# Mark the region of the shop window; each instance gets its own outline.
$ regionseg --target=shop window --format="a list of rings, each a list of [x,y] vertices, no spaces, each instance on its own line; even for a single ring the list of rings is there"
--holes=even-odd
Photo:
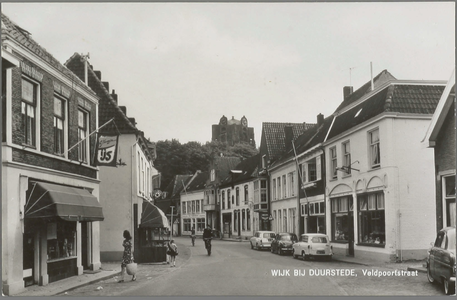
[[[196,230],[200,232],[203,231],[206,226],[205,225],[205,219],[203,218],[197,218],[197,228]]]
[[[76,222],[53,222],[47,224],[47,253],[48,261],[70,257],[76,256]]]
[[[359,212],[358,216],[359,232],[359,243],[366,245],[374,245],[385,246],[385,213],[384,209],[385,205],[383,192],[359,196]]]
[[[351,235],[353,234],[352,229],[353,226],[352,222],[352,213],[347,209],[352,206],[353,201],[352,197],[341,197],[337,198],[331,199],[332,215],[332,239],[335,241],[348,241]]]
[[[191,220],[189,219],[183,219],[183,231],[191,231]]]

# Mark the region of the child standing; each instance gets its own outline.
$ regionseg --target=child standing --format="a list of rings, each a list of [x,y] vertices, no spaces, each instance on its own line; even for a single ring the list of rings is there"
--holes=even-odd
[[[168,244],[168,249],[167,254],[169,254],[170,258],[170,267],[175,267],[176,257],[178,254],[178,249],[176,243],[175,245],[173,238]]]

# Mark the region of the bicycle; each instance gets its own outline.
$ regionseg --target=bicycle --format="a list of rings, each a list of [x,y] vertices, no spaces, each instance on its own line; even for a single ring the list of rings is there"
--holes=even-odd
[[[209,257],[211,254],[211,242],[212,238],[204,238],[205,246],[206,249]]]

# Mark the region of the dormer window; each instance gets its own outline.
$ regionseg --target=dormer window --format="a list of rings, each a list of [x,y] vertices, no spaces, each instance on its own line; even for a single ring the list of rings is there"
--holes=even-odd
[[[212,182],[215,181],[215,169],[212,169],[210,173],[210,179]]]

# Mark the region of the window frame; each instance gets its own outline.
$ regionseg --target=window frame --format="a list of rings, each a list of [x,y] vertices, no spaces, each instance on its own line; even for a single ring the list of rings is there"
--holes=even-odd
[[[342,143],[342,148],[343,162],[343,166],[345,166],[345,173],[348,175],[352,174],[351,173],[351,158],[350,145],[350,141],[346,141]]]
[[[39,136],[40,124],[39,120],[40,92],[41,92],[40,83],[27,77],[23,76],[21,78],[21,111],[22,125],[21,125],[24,135],[23,146],[38,149],[39,145]],[[24,97],[24,82],[29,83],[32,87],[32,101]],[[31,124],[29,127],[29,106],[33,111],[33,115]]]
[[[379,127],[374,129],[369,131],[368,130],[368,135],[369,155],[369,164],[371,168],[371,169],[375,169],[380,168],[381,163],[380,148],[380,141],[381,143]],[[373,142],[373,134],[377,132],[377,140]],[[377,156],[376,161],[374,161],[373,156]],[[376,148],[376,154],[372,153]]]
[[[331,179],[337,179],[337,167],[338,169],[337,162],[337,151],[336,146],[332,146],[334,147],[329,148],[330,164],[330,169]]]

